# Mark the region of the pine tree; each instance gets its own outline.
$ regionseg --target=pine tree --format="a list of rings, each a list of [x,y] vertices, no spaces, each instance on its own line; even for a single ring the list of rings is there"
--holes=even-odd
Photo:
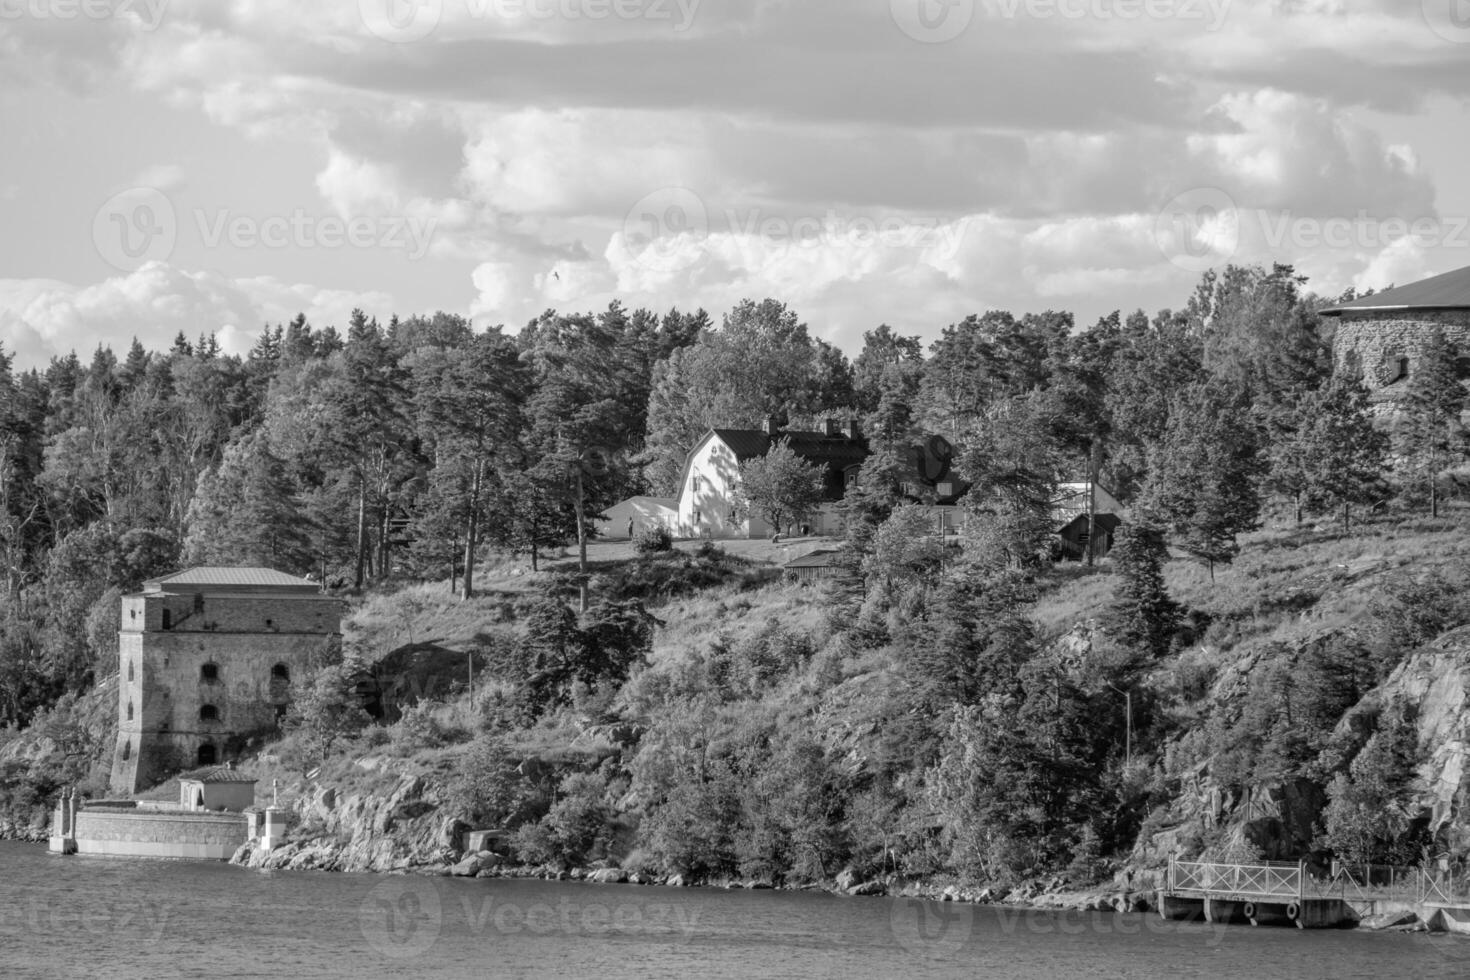
[[[200,480],[189,509],[185,549],[189,561],[200,564],[263,566],[299,572],[312,568],[312,545],[310,531],[295,500],[281,461],[272,454],[263,437],[256,434],[229,445],[218,468],[205,474]]]
[[[1168,556],[1162,531],[1146,519],[1124,526],[1110,555],[1118,579],[1108,627],[1118,640],[1127,646],[1156,659],[1168,654],[1179,617],[1178,605],[1169,597],[1163,578],[1163,565]]]
[[[1169,419],[1161,439],[1149,449],[1150,474],[1142,495],[1140,509],[1158,515],[1179,546],[1207,563],[1213,576],[1214,564],[1231,560],[1238,550],[1235,536],[1257,525],[1260,509],[1258,479],[1263,469],[1255,432],[1244,409],[1211,384],[1197,384],[1183,390],[1171,405]]]
[[[1373,424],[1368,392],[1356,378],[1340,374],[1325,386],[1303,397],[1296,408],[1294,430],[1273,448],[1270,478],[1272,485],[1296,498],[1298,522],[1304,507],[1313,510],[1341,507],[1344,531],[1351,529],[1351,506],[1380,500],[1386,491],[1388,437]]]
[[[1407,414],[1403,427],[1405,449],[1429,495],[1431,517],[1439,514],[1438,478],[1452,456],[1463,452],[1465,433],[1460,417],[1466,406],[1466,390],[1457,377],[1456,366],[1457,351],[1437,326],[1425,339],[1419,359],[1413,366],[1404,408]]]

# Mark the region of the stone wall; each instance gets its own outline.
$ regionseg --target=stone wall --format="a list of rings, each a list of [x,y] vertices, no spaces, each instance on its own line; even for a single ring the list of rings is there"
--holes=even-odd
[[[213,761],[222,762],[237,755],[251,735],[274,730],[290,701],[292,689],[339,641],[341,601],[318,594],[136,595],[123,598],[119,651],[118,737],[112,765],[111,789],[117,793],[133,794],[176,771],[202,764],[201,749],[213,749]],[[169,629],[163,629],[165,611],[169,612]]]
[[[168,631],[183,632],[311,633],[324,635],[338,632],[342,606],[340,600],[324,595],[300,595],[236,594],[224,595],[163,593],[130,595],[123,598],[122,627],[124,632],[164,632],[164,611],[168,612]]]
[[[336,639],[322,634],[171,633],[123,634],[121,641],[119,737],[114,759],[113,791],[132,794],[175,770],[197,766],[200,746],[214,745],[217,762],[232,757],[252,734],[274,730],[291,699],[291,692]],[[206,678],[204,666],[213,667],[214,679]],[[203,716],[206,705],[212,718]],[[276,676],[281,667],[286,676]]]
[[[228,860],[246,840],[247,824],[243,814],[198,814],[145,812],[125,810],[82,809],[77,814],[74,835],[77,854],[213,860]]]
[[[1333,344],[1337,370],[1353,373],[1360,377],[1377,401],[1394,401],[1401,397],[1420,357],[1425,339],[1438,326],[1449,340],[1470,355],[1470,310],[1452,311],[1348,311],[1341,316],[1337,325]],[[1409,376],[1391,379],[1396,372],[1381,373],[1380,366],[1407,357]]]

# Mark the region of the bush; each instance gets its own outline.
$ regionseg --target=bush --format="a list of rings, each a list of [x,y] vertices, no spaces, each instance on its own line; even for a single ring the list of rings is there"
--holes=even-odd
[[[639,531],[634,537],[634,548],[637,554],[644,556],[672,552],[674,544],[673,537],[668,528],[660,524]]]

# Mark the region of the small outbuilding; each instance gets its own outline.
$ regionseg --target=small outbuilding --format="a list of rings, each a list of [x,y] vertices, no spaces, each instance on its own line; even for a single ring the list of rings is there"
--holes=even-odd
[[[631,538],[640,532],[656,526],[662,526],[673,530],[677,523],[678,501],[670,498],[639,496],[626,499],[608,509],[602,517],[595,521],[598,538],[617,540]]]
[[[786,576],[788,580],[806,583],[812,583],[836,577],[840,572],[839,551],[835,549],[821,549],[809,553],[786,563],[784,567]]]
[[[1113,547],[1115,534],[1123,522],[1118,515],[1110,513],[1096,513],[1093,520],[1096,533],[1094,538],[1089,529],[1089,520],[1086,514],[1079,515],[1063,526],[1058,533],[1063,560],[1084,560],[1090,548],[1094,561],[1106,557]]]
[[[256,778],[237,771],[229,763],[221,766],[201,768],[179,775],[181,809],[187,811],[216,811],[243,812],[254,805]]]

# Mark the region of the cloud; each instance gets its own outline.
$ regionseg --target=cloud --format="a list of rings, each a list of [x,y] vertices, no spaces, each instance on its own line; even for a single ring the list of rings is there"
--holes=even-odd
[[[187,272],[153,261],[134,272],[81,288],[54,280],[0,280],[0,341],[22,366],[35,365],[73,350],[84,352],[100,344],[123,350],[135,336],[148,348],[166,348],[180,331],[191,339],[202,333],[217,333],[226,352],[244,353],[265,324],[282,323],[303,312],[313,324],[344,327],[354,306],[385,317],[395,309],[392,298],[384,293],[335,290],[263,277],[234,280],[209,272]]]

